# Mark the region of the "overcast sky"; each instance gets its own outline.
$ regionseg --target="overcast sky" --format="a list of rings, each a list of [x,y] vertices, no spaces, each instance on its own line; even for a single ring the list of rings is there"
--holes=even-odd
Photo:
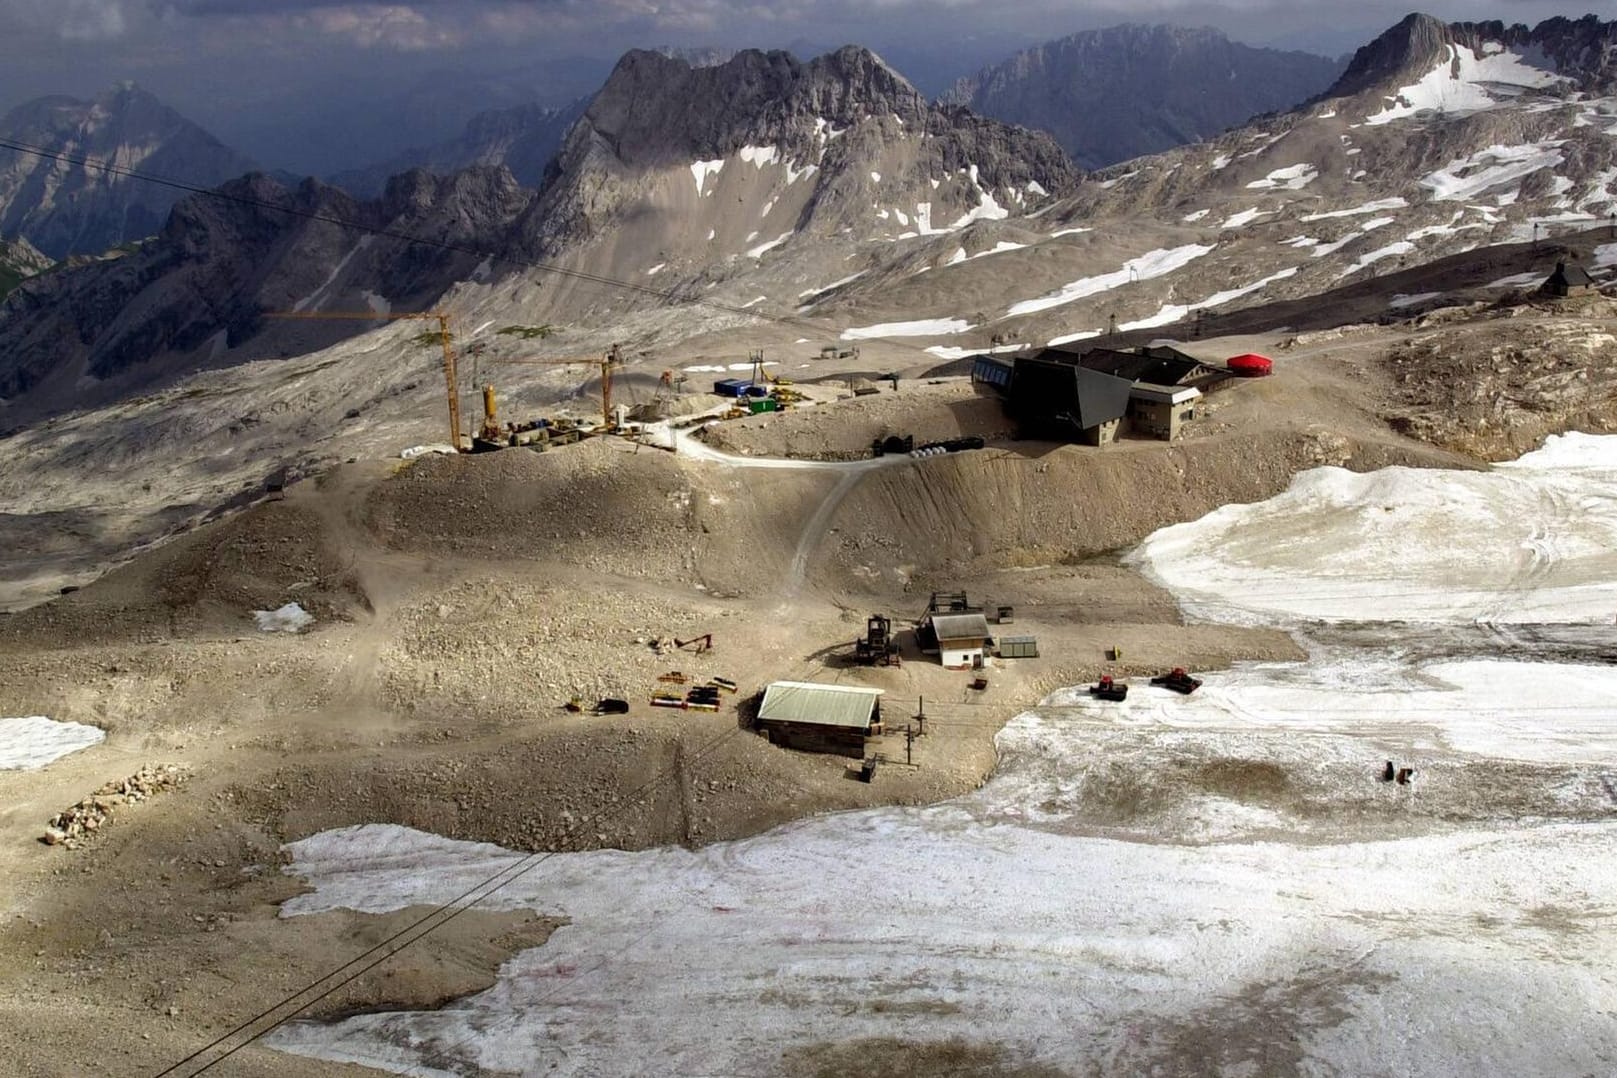
[[[327,0],[0,0],[0,110],[49,92],[88,96],[122,79],[133,79],[222,137],[273,166],[316,169],[344,153],[362,158],[385,148],[438,141],[481,103],[504,106],[521,97],[557,99],[587,91],[623,50],[641,45],[782,47],[802,51],[854,42],[875,48],[929,91],[932,83],[1040,40],[1126,21],[1216,26],[1238,40],[1339,55],[1407,15],[1409,2],[1325,0],[749,0],[418,0],[406,3],[360,4]],[[1534,22],[1555,14],[1579,15],[1588,8],[1529,0],[1478,0],[1474,3],[1433,2],[1420,9],[1445,18]]]

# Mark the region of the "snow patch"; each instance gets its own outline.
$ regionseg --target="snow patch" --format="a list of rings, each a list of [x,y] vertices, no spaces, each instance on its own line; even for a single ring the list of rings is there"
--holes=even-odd
[[[1331,466],[1300,473],[1284,493],[1260,503],[1226,506],[1194,522],[1168,527],[1148,537],[1136,558],[1193,613],[1222,620],[1269,624],[1279,619],[1518,623],[1610,623],[1617,604],[1617,500],[1609,495],[1617,481],[1617,436],[1551,435],[1542,449],[1486,471],[1464,472],[1398,467],[1362,474]]]
[[[1224,229],[1232,229],[1241,227],[1261,216],[1267,215],[1273,211],[1266,211],[1256,208],[1251,208],[1232,215],[1225,220],[1220,227]]]
[[[1246,188],[1254,189],[1300,190],[1318,178],[1319,172],[1312,163],[1300,163],[1269,172],[1265,178],[1247,183]]]
[[[690,167],[694,179],[698,198],[711,193],[704,190],[707,178],[721,173],[725,163],[723,159],[696,161]]]
[[[779,158],[779,150],[777,146],[753,146],[749,145],[741,148],[739,155],[742,162],[754,165],[758,170],[769,164],[775,163]]]
[[[800,293],[798,299],[804,299],[818,296],[848,284],[866,275],[869,270],[862,270],[822,286],[806,290]]]
[[[1145,280],[1166,275],[1215,250],[1213,245],[1190,244],[1174,248],[1153,250],[1126,262],[1123,267],[1110,273],[1079,279],[1043,296],[1013,304],[1007,312],[1010,317],[1034,313],[1060,306],[1128,284],[1132,280]]]
[[[1540,143],[1510,146],[1494,145],[1466,157],[1453,160],[1443,168],[1429,174],[1418,181],[1420,186],[1432,192],[1432,201],[1460,201],[1474,199],[1493,188],[1516,182],[1538,170],[1560,166],[1564,159],[1558,148],[1562,145],[1562,141],[1547,141]]]
[[[1415,294],[1395,294],[1389,302],[1389,307],[1395,309],[1403,309],[1424,304],[1429,301],[1443,296],[1444,292],[1427,292]]]
[[[43,715],[0,719],[0,770],[37,770],[60,758],[105,740],[105,733],[99,727],[73,722],[58,722]]]
[[[1298,220],[1305,223],[1328,219],[1348,217],[1407,207],[1408,201],[1401,197],[1392,197],[1365,203],[1351,208],[1311,214],[1300,217]]]
[[[839,337],[843,340],[861,340],[894,337],[945,335],[960,333],[973,328],[969,321],[958,319],[937,318],[933,319],[877,324],[872,326],[851,328],[843,331]]]
[[[1182,305],[1176,304],[1164,305],[1156,314],[1140,320],[1123,323],[1118,326],[1119,331],[1125,332],[1167,325],[1179,321],[1194,311],[1216,307],[1260,290],[1275,282],[1295,275],[1298,271],[1295,266],[1277,272],[1248,285],[1216,293],[1201,301]]]
[[[295,601],[272,611],[258,610],[252,612],[257,628],[265,632],[275,632],[298,633],[316,620]]]
[[[777,238],[758,245],[749,249],[745,252],[747,257],[758,258],[769,251],[783,244],[795,234],[795,230],[789,230]]]
[[[1547,68],[1550,63],[1540,54],[1531,55],[1487,47],[1498,43],[1485,43],[1482,56],[1463,46],[1448,45],[1446,57],[1418,81],[1397,91],[1382,110],[1366,117],[1365,123],[1374,126],[1413,116],[1422,111],[1437,111],[1447,115],[1462,115],[1492,108],[1502,99],[1514,98],[1526,90],[1544,88],[1566,80]]]
[[[1192,223],[1207,217],[1211,209],[1203,208],[1184,215],[1180,220]]]
[[[1414,244],[1406,241],[1400,241],[1362,254],[1355,264],[1340,273],[1339,278],[1349,276],[1377,262],[1387,258],[1403,256],[1415,250]]]

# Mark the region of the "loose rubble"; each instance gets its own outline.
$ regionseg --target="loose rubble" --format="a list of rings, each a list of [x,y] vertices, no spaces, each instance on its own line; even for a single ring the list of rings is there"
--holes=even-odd
[[[187,779],[187,769],[175,764],[158,765],[147,764],[127,778],[105,784],[90,796],[51,818],[41,841],[48,845],[60,845],[70,849],[79,848],[109,822],[115,810],[124,805],[140,803],[162,792],[176,788]]]

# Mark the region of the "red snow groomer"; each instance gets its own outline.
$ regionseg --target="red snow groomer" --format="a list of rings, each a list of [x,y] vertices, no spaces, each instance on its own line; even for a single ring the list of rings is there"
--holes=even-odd
[[[1108,701],[1121,701],[1126,698],[1128,691],[1127,683],[1115,682],[1111,675],[1103,675],[1097,684],[1090,687],[1088,691],[1092,697]]]
[[[1193,692],[1202,685],[1202,681],[1189,675],[1185,668],[1177,667],[1168,673],[1151,678],[1151,685],[1164,687],[1176,692],[1187,695]]]

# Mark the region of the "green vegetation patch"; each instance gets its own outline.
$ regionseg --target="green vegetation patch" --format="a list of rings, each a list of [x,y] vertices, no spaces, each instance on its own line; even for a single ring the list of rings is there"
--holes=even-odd
[[[539,339],[545,339],[557,331],[550,323],[537,326],[524,326],[514,325],[503,327],[496,332],[500,335],[519,337],[524,340]]]

